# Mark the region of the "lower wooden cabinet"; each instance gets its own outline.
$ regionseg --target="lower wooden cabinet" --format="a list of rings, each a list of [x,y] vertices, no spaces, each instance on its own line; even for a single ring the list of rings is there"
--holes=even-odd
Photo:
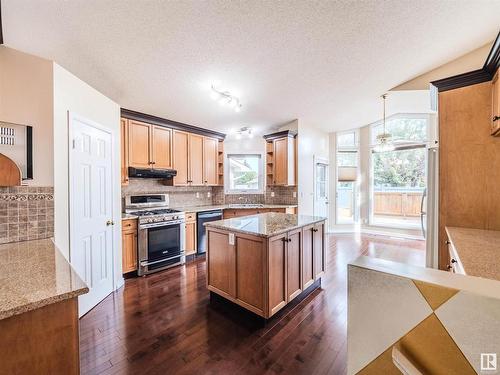
[[[288,302],[292,300],[302,292],[302,284],[301,280],[302,272],[302,230],[299,229],[288,233],[287,244],[287,298]]]
[[[287,282],[286,276],[287,268],[286,256],[287,250],[287,233],[269,239],[268,259],[269,265],[268,283],[269,287],[268,303],[269,305],[269,314],[272,315],[274,314],[287,304],[287,287],[286,289]]]
[[[319,223],[314,225],[312,229],[313,235],[313,243],[314,265],[314,276],[315,280],[321,278],[325,271],[325,248],[324,223]]]
[[[197,253],[197,233],[196,214],[192,213],[186,213],[185,232],[185,255],[191,255]]]
[[[265,238],[254,235],[230,232],[221,229],[207,228],[208,242],[207,265],[208,272],[207,279],[208,289],[265,318],[271,317],[324,275],[325,268],[324,222],[299,228],[270,238]]]
[[[138,266],[137,239],[137,219],[127,219],[122,221],[122,273],[126,273],[136,271]]]

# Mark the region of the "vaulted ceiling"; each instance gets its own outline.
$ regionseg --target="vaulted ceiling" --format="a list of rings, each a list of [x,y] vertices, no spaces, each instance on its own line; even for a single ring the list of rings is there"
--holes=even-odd
[[[63,1],[1,0],[4,42],[8,46],[55,61],[124,107],[179,121],[223,131],[244,126],[259,128],[274,127],[296,118],[309,125],[333,131],[367,124],[380,118],[380,95],[389,89],[492,41],[496,36],[500,22],[500,1],[475,0],[363,1],[227,1],[209,0],[157,1],[81,0]],[[213,81],[239,95],[243,105],[242,111],[237,113],[212,101],[204,87]]]

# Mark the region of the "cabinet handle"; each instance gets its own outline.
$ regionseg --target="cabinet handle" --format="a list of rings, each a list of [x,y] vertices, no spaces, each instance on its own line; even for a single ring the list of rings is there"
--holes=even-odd
[[[289,242],[291,242],[293,240],[289,238],[288,241]]]
[[[497,122],[495,121],[500,120],[500,116],[494,116],[492,120],[493,122]]]
[[[454,263],[457,263],[457,260],[456,260],[452,258],[451,261],[452,265]]]
[[[447,245],[451,244],[452,243],[448,240],[446,240],[445,243]]]
[[[447,265],[447,269],[449,270],[453,268],[451,265]]]
[[[312,228],[313,233],[314,232],[318,232],[318,229],[314,228]]]

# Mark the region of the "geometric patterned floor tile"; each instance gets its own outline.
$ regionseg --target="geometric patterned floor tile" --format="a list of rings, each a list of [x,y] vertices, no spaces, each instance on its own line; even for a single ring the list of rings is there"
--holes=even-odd
[[[500,370],[500,301],[497,299],[490,298],[464,291],[460,291],[435,311],[435,313],[445,328],[477,372],[481,374],[481,353],[497,353],[497,368]],[[488,371],[487,374],[500,374],[500,371]]]
[[[413,281],[426,300],[434,311],[440,306],[456,294],[458,290],[445,287],[416,280]]]
[[[348,374],[355,374],[383,353],[403,336],[434,312],[411,279],[349,265],[348,275]]]

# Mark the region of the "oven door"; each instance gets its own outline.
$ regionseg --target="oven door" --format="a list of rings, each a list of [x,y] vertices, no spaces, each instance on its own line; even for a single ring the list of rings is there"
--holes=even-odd
[[[139,261],[140,265],[139,270],[139,274],[146,274],[153,271],[165,268],[172,265],[184,263],[184,252],[183,248],[184,236],[184,222],[176,222],[170,224],[160,223],[144,225],[139,229]]]

